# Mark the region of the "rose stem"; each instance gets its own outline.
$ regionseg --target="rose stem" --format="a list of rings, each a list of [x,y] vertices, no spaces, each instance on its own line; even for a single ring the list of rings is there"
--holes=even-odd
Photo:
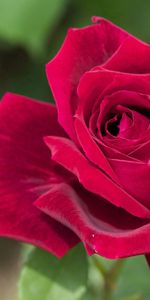
[[[103,292],[103,300],[111,300],[115,289],[116,289],[116,284],[118,279],[120,275],[124,264],[126,260],[127,259],[119,259],[114,262],[112,266],[109,270],[106,269],[102,263],[98,260],[96,256],[93,256],[94,263],[96,267],[99,271],[103,277],[104,281]]]

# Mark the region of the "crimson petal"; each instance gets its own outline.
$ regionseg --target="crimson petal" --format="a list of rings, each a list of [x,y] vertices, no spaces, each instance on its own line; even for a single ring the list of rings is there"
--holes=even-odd
[[[149,199],[150,191],[150,164],[146,162],[134,161],[130,161],[114,159],[109,159],[109,161],[112,166],[114,171],[118,176],[122,184],[127,191],[128,192],[140,202],[144,205],[150,209],[150,203]]]
[[[58,256],[64,255],[78,240],[76,236],[68,229],[43,213],[33,206],[33,202],[42,194],[49,190],[52,183],[64,181],[64,173],[60,169],[56,171],[56,167],[50,158],[50,154],[43,140],[43,136],[49,134],[64,135],[63,131],[59,126],[57,122],[57,114],[54,106],[34,101],[25,97],[7,93],[3,98],[0,104],[0,236],[9,237],[31,243],[53,253]]]
[[[144,74],[140,75],[138,74],[134,74],[122,73],[99,68],[99,69],[87,72],[83,75],[80,81],[78,88],[78,95],[80,100],[77,111],[80,115],[82,112],[87,121],[91,115],[91,111],[95,103],[100,106],[100,103],[104,97],[120,91],[128,91],[135,92],[148,95],[150,94],[150,74]],[[148,98],[146,95],[145,100],[148,106]]]
[[[35,203],[36,206],[47,214],[71,228],[80,238],[84,244],[89,255],[96,253],[104,256],[108,258],[116,258],[148,253],[150,250],[150,225],[145,221],[132,216],[123,210],[105,202],[104,200],[86,191],[77,185],[72,187],[67,184],[60,183],[53,186],[53,189],[45,195],[40,197]]]
[[[89,26],[79,29],[70,29],[67,34],[66,38],[60,50],[56,56],[47,64],[46,69],[47,77],[57,104],[58,110],[58,115],[60,123],[64,128],[72,139],[76,141],[76,135],[74,130],[73,119],[74,112],[78,102],[78,98],[76,92],[78,83],[80,78],[85,71],[89,70],[95,66],[99,65],[105,62],[118,48],[123,41],[126,37],[127,39],[128,33],[116,26],[110,22],[100,17],[100,23]]]
[[[119,180],[113,171],[107,159],[102,151],[98,146],[92,137],[82,117],[76,115],[75,126],[75,127],[80,145],[82,145],[83,150],[87,156],[89,160],[102,170],[114,180],[117,181]]]
[[[142,41],[135,38],[136,37],[129,36],[121,45],[115,53],[103,66],[104,68],[121,72],[132,73],[142,74],[146,73],[150,73],[150,45],[145,43]]]
[[[123,208],[127,211],[136,216],[143,218],[150,218],[150,211],[135,199],[126,192],[120,186],[116,184],[106,175],[98,169],[86,159],[78,149],[73,142],[68,139],[59,137],[49,136],[45,138],[46,145],[51,149],[52,155],[52,159],[74,174],[78,178],[80,183],[89,191],[102,197],[117,206]]]

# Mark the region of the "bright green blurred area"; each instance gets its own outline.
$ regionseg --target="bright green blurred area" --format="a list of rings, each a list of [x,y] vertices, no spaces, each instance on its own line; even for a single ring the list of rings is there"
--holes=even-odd
[[[98,15],[106,17],[144,40],[150,43],[150,0],[142,0],[85,0],[87,1],[76,0],[0,0],[0,95],[9,90],[10,91],[23,94],[48,101],[52,100],[45,75],[44,66],[47,61],[56,53],[64,38],[68,27],[78,27],[90,24],[90,19],[92,15]]]

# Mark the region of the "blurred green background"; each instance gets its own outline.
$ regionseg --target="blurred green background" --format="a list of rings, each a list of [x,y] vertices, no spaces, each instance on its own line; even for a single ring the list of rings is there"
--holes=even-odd
[[[78,27],[90,24],[90,19],[92,15],[98,15],[106,17],[144,40],[150,43],[150,1],[148,0],[89,0],[84,1],[78,0],[0,0],[0,96],[7,91],[19,93],[43,100],[49,101],[51,96],[45,75],[44,65],[58,50],[65,36],[68,27]]]
[[[128,31],[147,42],[150,42],[150,0],[87,0],[83,1],[79,0],[0,0],[0,97],[7,91],[18,93],[46,101],[52,101],[52,97],[48,86],[45,74],[45,63],[49,61],[58,50],[65,36],[66,32],[69,27],[79,27],[87,25],[91,23],[90,19],[92,15],[97,15],[102,16],[111,20]],[[16,279],[19,273],[20,247],[16,242],[0,239],[0,300],[16,299]],[[148,276],[146,264],[144,262],[142,274],[142,282],[147,282],[143,275]],[[149,299],[148,293],[145,297],[139,299]]]

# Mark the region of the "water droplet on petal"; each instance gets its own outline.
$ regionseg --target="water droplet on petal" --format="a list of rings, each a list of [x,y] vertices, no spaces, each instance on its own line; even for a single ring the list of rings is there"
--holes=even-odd
[[[96,247],[94,239],[95,241],[95,233],[91,233],[93,234],[90,234],[85,242],[85,245],[89,255],[91,255],[95,253],[95,254],[99,252],[97,251]]]

